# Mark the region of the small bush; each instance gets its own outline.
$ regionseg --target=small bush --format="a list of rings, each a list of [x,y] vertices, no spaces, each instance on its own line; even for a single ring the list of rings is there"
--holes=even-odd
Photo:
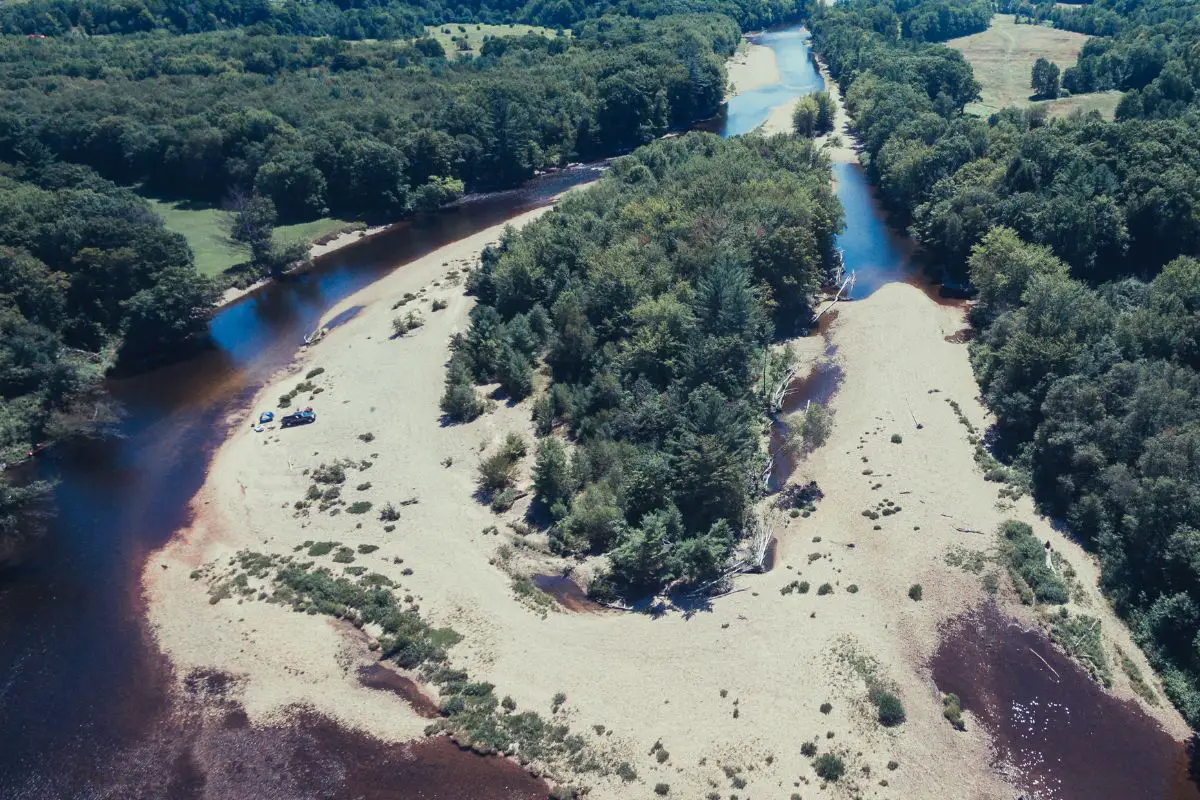
[[[392,319],[392,332],[393,338],[399,338],[420,327],[425,323],[419,312],[411,311],[403,316],[398,316]]]
[[[832,585],[828,583],[824,583],[819,587],[817,592],[819,596],[822,596],[832,594],[834,590],[833,589]]]
[[[324,373],[325,369],[322,367],[317,367],[308,371],[305,376],[305,380],[309,380],[315,377]]]
[[[399,520],[401,515],[398,509],[390,502],[381,509],[379,517],[381,521],[388,522],[393,522]]]
[[[909,598],[914,601],[918,601],[922,600],[923,594],[923,588],[921,584],[914,584],[909,587],[908,594]]]
[[[655,785],[654,789],[655,793],[661,796],[665,796],[670,792],[669,784],[660,782]]]
[[[817,774],[822,780],[830,782],[835,782],[841,778],[845,773],[845,765],[842,759],[834,754],[827,753],[818,757],[814,762],[814,768]]]
[[[821,714],[827,714],[831,713],[832,707],[830,703],[826,702],[821,704],[820,709]]]
[[[618,766],[615,771],[618,777],[627,782],[631,782],[637,779],[637,771],[627,762],[623,761]]]
[[[361,434],[357,437],[362,441],[368,443],[375,439],[374,433],[368,432],[367,433]]]
[[[372,485],[370,482],[365,482],[356,486],[356,491],[365,491],[370,489]]]
[[[354,551],[348,547],[343,546],[338,548],[332,559],[336,563],[352,563],[355,559]]]
[[[372,553],[379,549],[378,546],[369,544],[361,544],[357,546],[357,552],[364,555]]]
[[[802,581],[796,586],[796,591],[800,594],[806,594],[810,589],[810,584],[806,581]]]
[[[816,743],[811,741],[807,741],[802,744],[800,749],[802,754],[807,757],[811,757],[816,755],[818,749]]]
[[[854,594],[859,591],[859,587],[855,584],[850,584],[846,589],[847,593]]]
[[[667,761],[670,757],[669,752],[664,749],[659,749],[656,753],[656,759],[659,764],[663,763]]]
[[[432,302],[431,307],[431,311],[436,312],[442,310],[448,307],[448,301],[441,299],[437,299]]]
[[[357,501],[353,503],[346,509],[349,514],[363,514],[369,511],[372,507],[372,503],[369,501]]]
[[[906,719],[906,712],[899,698],[888,692],[880,692],[876,699],[879,722],[886,727],[893,727],[904,723]]]
[[[890,438],[891,443],[896,444],[901,444],[903,440],[903,436],[897,433],[893,433]]]
[[[307,551],[308,557],[318,557],[326,555],[331,552],[338,543],[330,541],[315,542]]]
[[[951,693],[946,695],[943,699],[943,715],[952,725],[956,729],[961,731],[965,729],[965,724],[962,717],[962,709],[960,700],[957,695]]]

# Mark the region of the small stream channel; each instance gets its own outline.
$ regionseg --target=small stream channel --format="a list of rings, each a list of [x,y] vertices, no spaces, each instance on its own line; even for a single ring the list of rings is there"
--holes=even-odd
[[[201,486],[212,454],[225,437],[227,416],[242,410],[271,374],[290,361],[301,339],[336,302],[423,254],[551,201],[562,190],[597,177],[598,168],[582,167],[539,178],[520,190],[491,196],[427,217],[411,220],[359,245],[330,255],[309,273],[269,286],[221,310],[211,323],[212,348],[185,362],[107,386],[125,412],[112,437],[58,447],[36,463],[41,476],[59,480],[48,531],[16,564],[0,568],[0,796],[6,800],[78,797],[254,798],[258,800],[313,798],[544,798],[545,785],[503,759],[484,759],[459,750],[444,739],[412,745],[385,744],[320,717],[306,716],[299,725],[249,726],[241,709],[228,708],[219,724],[170,698],[173,675],[146,630],[139,578],[146,557],[188,522],[188,503]],[[840,164],[834,170],[848,225],[838,241],[858,276],[854,297],[862,298],[890,280],[913,280],[905,241],[888,229],[860,167]],[[782,83],[737,96],[717,124],[723,136],[745,133],[760,125],[772,107],[823,85],[809,57],[806,33],[794,28],[760,35],[759,41],[775,50],[783,77]],[[1131,798],[1193,800],[1193,795],[1161,793],[1152,788],[1175,780],[1179,770],[1112,758],[1090,764],[1097,786],[1119,785],[1127,769],[1160,776]],[[827,400],[838,380],[831,371],[802,379],[788,405]],[[946,662],[934,671],[940,684],[958,685],[970,708],[974,698],[967,685],[975,666]],[[1093,734],[1100,738],[1146,727],[1139,710],[1123,708]],[[394,674],[372,670],[360,677],[385,692],[410,693],[410,686]],[[1066,762],[1046,766],[1060,783],[1073,783],[1081,766]],[[982,717],[1001,742],[1011,726],[1003,717]],[[1160,738],[1145,740],[1175,755],[1182,749]],[[569,586],[553,582],[565,603],[577,601]],[[1116,703],[1102,692],[1088,703]],[[1009,702],[1002,685],[997,702]]]

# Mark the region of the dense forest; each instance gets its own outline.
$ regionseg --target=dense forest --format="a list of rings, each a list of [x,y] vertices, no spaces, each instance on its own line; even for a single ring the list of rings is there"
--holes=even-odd
[[[318,2],[110,0],[34,0],[0,6],[0,83],[6,102],[0,112],[0,425],[0,461],[10,461],[78,426],[81,409],[112,364],[148,365],[170,357],[201,341],[218,286],[198,275],[184,239],[166,230],[139,194],[242,208],[233,233],[256,252],[269,250],[269,223],[306,221],[330,214],[386,221],[451,202],[465,191],[513,187],[542,169],[626,151],[717,111],[725,92],[724,58],[734,51],[743,26],[762,26],[796,14],[790,0],[693,0],[604,3],[522,3]],[[570,34],[489,38],[476,55],[448,54],[423,26],[451,22],[529,22],[573,26]],[[30,495],[0,483],[0,536],[17,523],[10,512]]]
[[[533,367],[545,363],[550,379],[531,404],[539,435],[535,480],[538,506],[552,523],[551,542],[567,553],[610,553],[611,575],[595,585],[634,595],[675,581],[693,585],[714,579],[748,526],[763,459],[758,447],[763,416],[752,395],[776,320],[804,316],[813,293],[835,263],[834,236],[841,228],[841,207],[832,191],[830,166],[809,141],[787,137],[729,140],[697,133],[659,142],[616,160],[610,173],[588,192],[567,197],[554,212],[488,252],[471,285],[478,298],[469,333],[456,341],[442,407],[452,420],[470,419],[482,411],[473,383],[497,383],[516,400],[535,390]]]
[[[986,401],[997,417],[995,452],[1026,474],[1043,509],[1066,522],[1101,557],[1103,586],[1164,679],[1167,693],[1194,725],[1200,725],[1200,397],[1200,142],[1196,89],[1200,75],[1200,3],[1178,1],[1134,3],[1099,1],[1085,9],[1058,9],[1048,17],[1079,30],[1084,19],[1112,19],[1113,38],[1090,41],[1063,81],[1079,90],[1116,87],[1127,91],[1115,122],[1094,114],[1049,121],[1041,111],[1008,110],[983,120],[962,115],[976,88],[969,68],[954,50],[898,36],[890,0],[853,0],[820,10],[813,21],[816,46],[840,84],[865,147],[864,160],[886,203],[907,223],[930,263],[969,277],[980,294],[972,315],[979,334],[971,355]]]
[[[427,24],[462,23],[524,23],[562,28],[607,15],[621,15],[648,19],[685,13],[716,13],[728,16],[747,29],[758,29],[792,18],[798,9],[790,0],[628,0],[589,2],[578,0],[496,0],[490,3],[471,0],[443,4],[437,0],[193,0],[185,4],[168,0],[25,0],[0,6],[0,34],[56,36],[78,33],[94,35],[127,34],[159,30],[182,34],[248,28],[254,33],[333,37],[346,40],[415,38],[422,35]]]
[[[631,149],[675,128],[716,113],[724,95],[723,59],[734,49],[741,31],[733,20],[720,14],[640,20],[617,16],[582,24],[570,38],[527,37],[490,39],[479,58],[448,60],[434,39],[354,45],[338,40],[222,33],[182,37],[125,37],[115,40],[8,40],[0,54],[0,79],[8,101],[0,114],[0,160],[37,164],[52,159],[87,164],[118,184],[142,182],[148,192],[218,203],[232,191],[259,192],[273,201],[284,222],[311,219],[327,214],[390,220],[416,207],[435,206],[446,200],[447,179],[465,184],[466,190],[508,188],[528,179],[536,170]]]

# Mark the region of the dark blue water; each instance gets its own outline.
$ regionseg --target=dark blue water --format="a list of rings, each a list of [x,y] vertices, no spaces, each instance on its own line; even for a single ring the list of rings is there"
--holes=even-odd
[[[774,50],[781,77],[779,83],[743,93],[731,98],[727,104],[721,134],[725,137],[749,133],[765,122],[770,111],[803,95],[824,89],[824,84],[811,59],[808,32],[798,26],[767,32],[755,37],[751,40]]]
[[[911,243],[889,225],[862,167],[857,163],[835,163],[833,167],[837,194],[844,208],[846,225],[837,242],[842,251],[846,269],[856,272],[855,286],[849,296],[853,299],[865,298],[886,283],[899,281],[912,282],[916,280],[916,272],[911,257]],[[782,78],[780,83],[740,94],[728,102],[720,129],[722,136],[742,135],[753,131],[766,121],[771,110],[781,105],[793,103],[800,96],[825,89],[825,84],[811,56],[810,36],[802,27],[795,26],[758,35],[753,41],[771,48],[775,54]]]

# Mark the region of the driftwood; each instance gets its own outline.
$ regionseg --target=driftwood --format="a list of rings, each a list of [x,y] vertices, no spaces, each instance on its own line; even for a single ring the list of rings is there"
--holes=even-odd
[[[964,533],[972,533],[981,534],[984,532],[977,529],[962,527],[956,527],[956,531]]]
[[[846,276],[837,292],[830,303],[824,308],[813,318],[812,323],[815,326],[819,319],[837,303],[842,297],[843,293],[853,289],[856,281],[856,273],[852,271]]]
[[[1039,659],[1055,676],[1061,683],[1061,675],[1038,653],[1030,647],[1026,648]]]

